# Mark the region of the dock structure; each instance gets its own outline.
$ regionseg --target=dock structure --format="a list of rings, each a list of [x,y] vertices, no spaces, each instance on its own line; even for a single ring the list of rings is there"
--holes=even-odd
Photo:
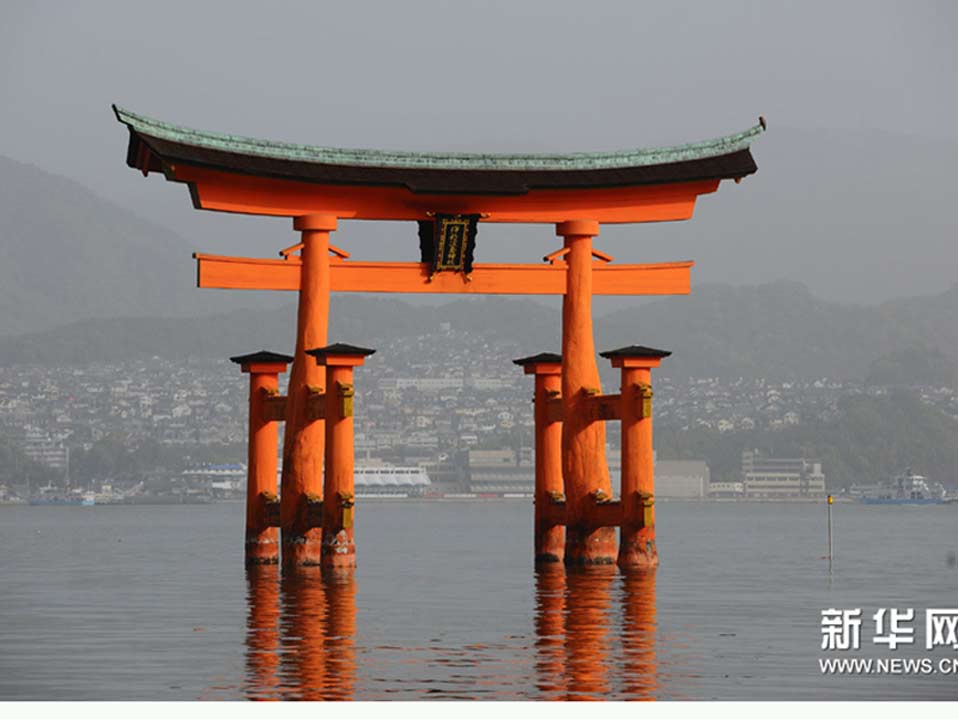
[[[267,141],[181,127],[115,107],[116,118],[129,129],[127,166],[186,185],[196,209],[291,218],[298,240],[279,252],[280,259],[195,254],[199,288],[298,291],[296,346],[292,357],[264,351],[232,358],[250,375],[250,424],[246,564],[281,563],[286,567],[319,566],[346,571],[355,566],[353,468],[353,370],[374,350],[328,341],[331,292],[562,295],[561,354],[542,354],[514,361],[535,378],[536,470],[534,548],[536,561],[582,565],[618,563],[622,569],[649,569],[659,563],[655,541],[651,371],[670,353],[634,344],[601,354],[622,371],[620,394],[602,395],[593,335],[592,298],[596,295],[688,295],[692,261],[624,265],[594,246],[602,225],[688,220],[699,196],[715,192],[723,180],[740,181],[757,170],[749,148],[766,122],[726,137],[673,147],[573,154],[507,154],[425,153],[341,149]],[[487,223],[551,224],[563,244],[537,264],[474,263],[480,228]],[[356,219],[418,223],[397,238],[420,245],[409,262],[357,261],[331,241],[341,224]],[[614,499],[605,454],[605,421],[622,422],[622,495]],[[280,485],[276,487],[277,422],[286,422]],[[278,393],[278,375],[291,365],[287,395]]]

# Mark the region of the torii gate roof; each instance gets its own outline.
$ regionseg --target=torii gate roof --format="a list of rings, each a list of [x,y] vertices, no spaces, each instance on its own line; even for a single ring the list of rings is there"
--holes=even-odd
[[[561,202],[560,220],[586,217],[600,221],[627,222],[685,218],[685,211],[659,213],[635,212],[635,207],[661,199],[674,207],[678,193],[693,202],[696,195],[714,191],[722,179],[740,179],[758,170],[748,147],[764,128],[764,121],[742,132],[710,140],[669,147],[590,153],[546,154],[424,153],[364,149],[343,149],[264,140],[186,128],[140,115],[113,105],[117,119],[130,129],[127,164],[146,173],[159,170],[169,179],[189,183],[197,208],[293,216],[318,209],[360,219],[423,219],[427,210],[469,212],[479,207],[491,221],[552,221],[556,203]]]
[[[114,106],[117,118],[130,129],[128,165],[141,169],[161,171],[163,162],[184,162],[254,174],[344,184],[404,185],[414,192],[449,192],[453,190],[473,194],[522,194],[532,189],[624,186],[698,180],[740,178],[758,170],[749,150],[750,143],[763,131],[762,125],[719,138],[676,146],[605,152],[557,154],[425,153],[365,149],[344,149],[279,142],[190,129],[154,119]],[[149,166],[140,166],[141,144],[149,148]]]

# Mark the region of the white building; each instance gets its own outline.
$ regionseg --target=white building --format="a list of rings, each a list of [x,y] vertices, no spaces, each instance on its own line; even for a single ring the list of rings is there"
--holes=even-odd
[[[745,450],[742,456],[742,480],[745,497],[763,499],[788,498],[822,498],[826,495],[825,479],[820,462],[806,459],[761,457],[757,451]]]

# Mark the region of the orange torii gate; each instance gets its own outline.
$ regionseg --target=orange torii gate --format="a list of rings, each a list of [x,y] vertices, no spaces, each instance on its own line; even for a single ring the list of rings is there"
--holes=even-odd
[[[127,164],[145,174],[161,172],[168,180],[187,184],[196,209],[291,217],[301,241],[279,252],[283,259],[243,258],[196,254],[199,287],[299,291],[295,355],[260,352],[233,358],[251,378],[246,563],[274,563],[281,557],[276,528],[280,528],[283,565],[354,566],[353,521],[353,368],[374,350],[327,342],[330,292],[364,292],[563,295],[561,355],[539,355],[515,361],[536,378],[536,560],[573,564],[618,563],[623,567],[650,567],[658,564],[654,530],[650,372],[669,352],[635,345],[603,353],[623,374],[619,395],[602,395],[594,347],[591,304],[593,295],[664,295],[689,293],[691,262],[621,265],[592,246],[601,224],[689,220],[700,195],[715,192],[723,178],[738,181],[757,170],[749,148],[766,123],[718,139],[674,147],[602,153],[505,155],[349,150],[266,141],[195,130],[162,122],[115,107],[116,117],[130,129]],[[341,220],[394,220],[420,223],[420,262],[360,262],[329,242]],[[546,265],[471,263],[477,222],[553,224],[564,246],[543,258]],[[605,455],[606,420],[622,421],[622,497],[614,500]],[[286,421],[280,493],[276,496],[276,422]],[[278,395],[278,376],[292,362],[287,396]],[[616,547],[615,527],[621,527],[620,547]]]

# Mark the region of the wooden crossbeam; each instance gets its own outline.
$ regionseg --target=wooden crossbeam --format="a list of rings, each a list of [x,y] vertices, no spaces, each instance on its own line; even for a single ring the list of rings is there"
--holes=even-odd
[[[430,270],[424,263],[363,262],[332,257],[330,263],[332,292],[374,292],[385,293],[563,295],[566,288],[566,266],[563,261],[550,265],[510,264],[477,264],[468,279],[460,273],[441,272],[430,279]],[[197,253],[197,286],[201,288],[279,290],[294,291],[299,289],[301,259],[291,256],[286,259],[246,258],[201,254]],[[661,295],[688,294],[690,290],[690,269],[694,263],[687,261],[670,263],[619,265],[596,262],[593,266],[593,295]]]
[[[263,399],[264,417],[270,421],[285,421],[288,397],[284,395],[273,395]],[[311,392],[307,397],[307,416],[309,420],[325,419],[325,394],[317,392]]]
[[[588,398],[586,405],[586,410],[589,414],[589,418],[594,421],[621,420],[621,394],[611,394],[609,395],[598,395]],[[547,422],[563,421],[563,407],[561,398],[556,397],[547,400]]]
[[[623,521],[623,510],[620,500],[613,501],[597,504],[590,509],[590,516],[591,522],[594,526],[609,527],[621,526]]]
[[[620,500],[610,500],[612,501],[596,502],[588,510],[589,518],[586,522],[594,527],[614,527],[621,526],[623,521],[623,508]],[[543,513],[547,521],[552,525],[567,526],[567,512],[565,502],[561,503],[550,503],[546,505]]]
[[[308,528],[321,528],[323,525],[324,499],[307,493],[304,504],[300,509],[304,516],[304,525]]]
[[[273,395],[263,400],[263,413],[266,420],[273,421],[285,421],[287,397],[283,395]]]
[[[268,527],[280,527],[280,501],[278,496],[273,493],[264,492],[258,495],[258,500],[265,509],[266,523]]]
[[[591,398],[588,404],[593,419],[597,421],[613,420],[617,420],[621,419],[621,398],[619,394],[612,395],[601,395]]]
[[[532,189],[520,195],[478,195],[456,192],[437,194],[429,192],[411,192],[408,188],[362,185],[329,184],[256,176],[192,165],[170,163],[163,168],[167,179],[188,184],[194,207],[201,209],[271,216],[296,217],[322,212],[346,220],[405,221],[428,220],[431,213],[481,214],[483,223],[531,223],[552,224],[572,220],[583,219],[603,223],[633,223],[688,220],[692,217],[698,196],[717,191],[720,179],[618,187],[562,189]]]
[[[561,503],[556,503],[550,502],[545,506],[543,514],[545,518],[551,525],[558,526],[564,526],[567,522],[567,515],[565,501]]]
[[[561,397],[554,397],[546,400],[546,418],[547,422],[558,422],[563,420],[563,409]]]
[[[308,420],[313,421],[325,418],[326,400],[325,393],[313,391],[310,391],[307,397],[307,416]]]

